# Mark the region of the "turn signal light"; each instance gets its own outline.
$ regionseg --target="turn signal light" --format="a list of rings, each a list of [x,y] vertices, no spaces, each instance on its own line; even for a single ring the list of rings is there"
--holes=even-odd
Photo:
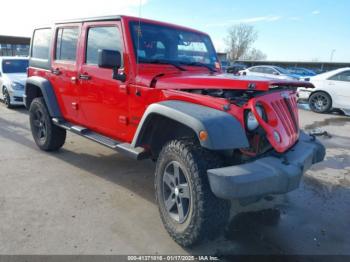
[[[208,133],[205,131],[200,131],[199,135],[199,139],[202,141],[204,141],[208,139]]]

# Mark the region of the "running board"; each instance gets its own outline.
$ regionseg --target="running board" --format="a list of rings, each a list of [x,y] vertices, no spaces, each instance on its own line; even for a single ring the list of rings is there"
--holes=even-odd
[[[129,157],[134,159],[139,160],[145,159],[149,157],[149,153],[145,149],[141,147],[134,148],[128,143],[122,143],[119,141],[110,138],[90,130],[82,126],[76,125],[63,120],[57,118],[53,118],[52,120],[54,124],[60,127],[79,135],[101,144],[117,151]]]

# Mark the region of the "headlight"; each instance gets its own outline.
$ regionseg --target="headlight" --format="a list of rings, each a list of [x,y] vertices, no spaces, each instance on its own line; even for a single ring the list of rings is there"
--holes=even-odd
[[[259,125],[258,121],[257,120],[252,111],[249,111],[246,116],[246,125],[249,131],[252,131],[256,129]],[[256,109],[260,117],[263,117],[263,109],[261,107],[257,106]]]
[[[24,86],[20,83],[16,82],[12,82],[12,84],[11,85],[14,90],[23,90],[24,88]]]

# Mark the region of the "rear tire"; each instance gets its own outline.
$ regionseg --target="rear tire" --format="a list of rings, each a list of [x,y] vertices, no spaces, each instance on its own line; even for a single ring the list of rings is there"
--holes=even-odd
[[[11,105],[11,101],[9,93],[6,87],[4,87],[3,92],[4,103],[7,108],[10,109],[14,107]]]
[[[56,151],[64,145],[66,137],[66,130],[61,128],[57,126],[52,123],[51,118],[48,112],[44,99],[41,97],[35,98],[32,102],[30,106],[29,112],[30,116],[30,123],[33,139],[34,137],[35,142],[40,149],[46,151]]]
[[[157,163],[155,175],[155,188],[157,201],[161,218],[166,229],[172,238],[180,245],[185,247],[193,245],[205,239],[212,239],[219,235],[225,227],[229,217],[230,205],[229,201],[219,199],[212,194],[210,187],[206,171],[211,168],[216,168],[222,166],[222,162],[219,157],[191,141],[183,140],[174,140],[169,142],[165,145],[160,153]]]
[[[310,108],[313,112],[320,113],[327,113],[331,110],[332,106],[332,100],[330,96],[327,93],[323,92],[316,92],[312,94],[309,99],[309,104]]]

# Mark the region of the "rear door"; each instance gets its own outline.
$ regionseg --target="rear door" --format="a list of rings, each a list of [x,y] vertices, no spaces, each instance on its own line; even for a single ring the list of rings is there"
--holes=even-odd
[[[263,73],[264,77],[273,78],[278,78],[278,72],[274,69],[270,67],[263,67]]]
[[[77,56],[78,58],[77,46],[81,28],[81,24],[70,24],[68,25],[60,26],[56,28],[55,34],[54,51],[50,79],[56,91],[59,95],[57,97],[59,101],[62,113],[65,119],[78,124],[78,116],[79,102],[77,84]]]
[[[84,51],[82,58],[79,74],[79,80],[80,84],[79,91],[81,110],[82,114],[81,119],[84,125],[97,132],[119,140],[124,140],[127,134],[128,122],[128,97],[127,90],[122,82],[112,78],[112,69],[98,67],[98,51],[103,49],[120,51],[123,55],[123,39],[120,21],[103,22],[84,23],[83,27]]]
[[[249,71],[248,75],[258,76],[260,77],[264,77],[263,71],[263,67],[259,67],[261,66],[257,67],[253,67],[248,70]]]

